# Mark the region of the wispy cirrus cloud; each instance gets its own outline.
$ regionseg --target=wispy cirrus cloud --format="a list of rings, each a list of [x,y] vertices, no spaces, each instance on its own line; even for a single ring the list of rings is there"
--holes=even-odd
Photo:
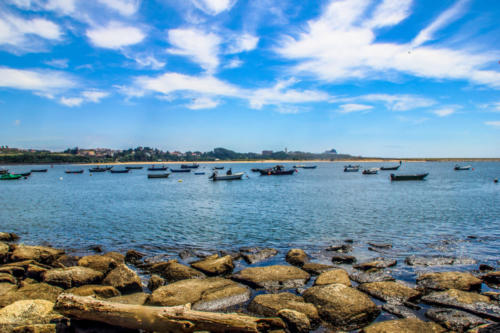
[[[66,106],[71,107],[76,107],[81,105],[87,102],[98,103],[105,97],[109,96],[108,92],[93,89],[91,90],[86,90],[81,92],[80,95],[69,97],[62,96],[59,100],[60,103]]]
[[[217,15],[223,12],[231,9],[232,7],[236,2],[236,0],[191,0],[191,1],[197,8],[210,15]]]
[[[355,97],[351,99],[360,100],[372,102],[380,102],[384,103],[387,109],[394,111],[406,111],[414,109],[423,108],[431,106],[437,103],[432,99],[425,97],[413,95],[397,94],[393,95],[389,94],[368,94]]]
[[[451,115],[455,113],[457,111],[453,108],[447,107],[449,108],[443,108],[436,110],[433,111],[434,114],[440,117],[446,117]]]
[[[191,103],[187,106],[188,108],[193,110],[206,109],[212,109],[219,105],[219,101],[213,99],[208,97],[197,97],[199,98],[194,98]]]
[[[487,125],[490,126],[500,128],[500,121],[487,121],[483,123]]]
[[[369,105],[361,104],[356,104],[351,103],[347,104],[344,104],[340,105],[339,110],[340,113],[344,113],[345,114],[354,112],[367,111],[373,109],[373,106]]]

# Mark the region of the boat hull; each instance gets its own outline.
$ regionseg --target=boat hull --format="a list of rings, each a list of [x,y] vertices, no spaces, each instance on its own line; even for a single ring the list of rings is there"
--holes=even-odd
[[[0,180],[14,180],[21,179],[23,176],[19,174],[4,174],[0,176]]]
[[[48,171],[48,169],[32,169],[31,172],[44,173]]]
[[[273,175],[277,176],[282,175],[290,175],[294,174],[295,170],[296,169],[292,169],[290,170],[283,171],[269,170],[259,170],[260,174],[263,175],[267,176],[268,175]]]
[[[183,164],[182,166],[181,164],[181,169],[196,169],[200,166],[196,164],[191,165],[187,165]]]
[[[376,170],[363,170],[362,174],[367,175],[374,175],[378,173]]]
[[[399,166],[389,167],[382,167],[379,169],[383,171],[398,170],[400,166],[398,165]]]
[[[168,173],[166,174],[148,174],[147,177],[149,179],[164,178],[168,178],[170,174]]]
[[[241,180],[244,174],[243,172],[241,173],[237,173],[230,175],[224,175],[212,177],[212,180],[215,181],[232,180]]]
[[[423,173],[425,174],[406,175],[396,175],[392,174],[390,175],[391,179],[391,181],[405,181],[424,180],[428,175],[428,173]]]
[[[469,170],[473,167],[471,166],[466,166],[462,167],[458,166],[455,166],[454,169],[456,171],[464,171]]]
[[[85,171],[83,170],[79,170],[75,171],[65,171],[66,174],[81,174]]]
[[[89,172],[93,173],[104,172],[109,171],[105,168],[92,168],[88,170],[90,171]]]
[[[171,169],[170,171],[174,173],[187,173],[191,172],[191,169]]]
[[[165,171],[169,168],[167,167],[162,167],[160,168],[149,168],[146,170],[151,171]]]

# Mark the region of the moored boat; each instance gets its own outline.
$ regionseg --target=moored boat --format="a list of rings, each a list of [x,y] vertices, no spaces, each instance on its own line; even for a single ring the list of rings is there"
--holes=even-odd
[[[194,163],[189,165],[187,164],[183,164],[181,165],[181,169],[195,169],[199,167],[199,164],[196,164]]]
[[[223,170],[224,168],[224,166],[218,166],[214,167],[214,170]]]
[[[455,165],[454,170],[457,171],[469,170],[473,168],[472,167],[471,165],[463,166]]]
[[[12,174],[6,173],[8,174],[4,174],[0,175],[0,180],[16,180],[22,178],[23,176],[19,174]]]
[[[402,161],[399,161],[399,165],[386,167],[387,166],[384,166],[380,167],[380,170],[385,171],[394,170],[398,170],[401,165],[402,165]]]
[[[136,170],[143,169],[143,166],[126,166],[125,169],[132,170]]]
[[[22,176],[25,177],[29,177],[31,175],[31,171],[30,172],[22,173],[18,173]]]
[[[297,165],[292,168],[312,169],[318,168],[317,167],[316,165],[312,166],[302,165]]]
[[[48,171],[48,169],[32,169],[31,172],[44,173]]]
[[[81,174],[85,171],[83,169],[81,170],[66,170],[65,173],[68,174]]]
[[[425,173],[423,174],[415,174],[403,175],[399,175],[391,174],[390,177],[391,181],[405,181],[420,180],[424,180],[426,176],[428,176],[429,173]]]
[[[92,168],[91,169],[90,167],[89,172],[94,173],[101,172],[105,172],[109,169],[106,168],[96,167]]]
[[[254,172],[258,172],[262,169],[256,168],[252,168],[251,171]]]
[[[110,170],[111,173],[127,173],[131,170],[127,169],[124,169],[120,170]]]
[[[149,174],[148,173],[147,178],[151,179],[152,178],[168,178],[170,174],[171,173],[164,173],[162,174]]]
[[[378,173],[378,169],[376,168],[373,168],[369,169],[364,169],[362,173],[362,174],[367,175],[371,175],[376,174]]]
[[[298,171],[295,169],[286,170],[285,171],[284,166],[279,165],[275,166],[276,167],[265,169],[259,169],[260,174],[263,175],[291,175],[293,174]]]
[[[191,172],[191,169],[170,169],[171,172],[178,173],[187,173]]]
[[[214,181],[229,180],[241,180],[244,173],[242,172],[238,173],[236,173],[228,175],[218,175],[215,173],[211,176],[208,178],[211,179]]]
[[[165,171],[169,168],[164,166],[158,167],[152,166],[150,167],[146,170],[151,171]]]
[[[195,175],[205,175],[205,172],[194,172]]]
[[[346,165],[348,166],[344,166],[344,172],[358,172],[360,168],[360,166],[358,165]]]

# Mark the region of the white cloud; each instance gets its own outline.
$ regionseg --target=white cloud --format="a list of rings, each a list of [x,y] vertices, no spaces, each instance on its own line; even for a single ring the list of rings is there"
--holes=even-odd
[[[370,105],[358,104],[342,104],[344,105],[340,105],[340,109],[339,112],[342,113],[349,113],[361,111],[365,111],[369,110],[373,108],[374,107]]]
[[[433,99],[418,96],[410,95],[400,95],[378,94],[369,94],[352,98],[356,99],[373,102],[383,102],[387,108],[393,111],[407,111],[413,109],[428,107],[433,105],[436,103]]]
[[[16,89],[27,90],[43,93],[52,93],[68,89],[74,87],[76,84],[75,80],[65,73],[56,71],[26,70],[14,69],[6,67],[0,67],[0,87],[12,88]]]
[[[228,54],[232,54],[251,51],[252,50],[256,48],[259,41],[259,38],[250,34],[245,33],[245,34],[238,35],[228,48],[227,52]]]
[[[355,79],[379,79],[383,77],[390,77],[397,73],[433,79],[467,80],[477,84],[483,84],[500,89],[500,72],[484,69],[487,65],[497,61],[498,54],[490,50],[473,53],[466,47],[453,49],[436,46],[422,46],[412,51],[410,43],[379,42],[376,37],[376,31],[368,25],[363,25],[371,0],[343,0],[330,3],[319,18],[308,22],[307,26],[295,37],[285,36],[279,46],[275,49],[277,53],[288,59],[296,60],[295,72],[308,74],[328,82]],[[397,19],[392,18],[385,21],[376,19],[376,26],[396,23]],[[400,14],[398,20],[405,15]]]
[[[192,2],[197,8],[210,15],[216,15],[224,11],[229,10],[231,9],[234,4],[235,4],[236,0],[191,0]]]
[[[195,98],[192,103],[187,106],[190,109],[196,110],[199,109],[208,109],[215,108],[219,103],[219,102],[210,98],[206,97],[198,97],[200,98]]]
[[[218,56],[219,52],[219,47],[221,40],[219,36],[215,34],[206,32],[196,29],[173,29],[168,31],[168,41],[175,47],[168,50],[168,52],[178,55],[186,56],[194,62],[198,63],[201,67],[209,72],[215,71],[219,64],[219,60]]]
[[[135,61],[137,65],[141,68],[150,68],[154,70],[157,70],[163,68],[166,64],[165,62],[158,60],[155,56],[151,54],[141,53],[134,53],[122,52],[126,57]]]
[[[500,121],[486,121],[485,124],[489,126],[498,127],[500,127]]]
[[[75,12],[75,7],[76,0],[50,0],[46,2],[46,4],[42,7],[46,10],[49,10],[56,11],[62,14],[66,15],[71,14]]]
[[[371,18],[367,23],[367,26],[374,28],[378,28],[382,27],[395,25],[399,23],[409,16],[412,0],[384,0],[381,4],[377,6]]]
[[[68,67],[69,66],[68,64],[69,60],[67,59],[53,59],[49,60],[44,62],[44,63],[49,66],[57,68],[61,68],[63,69]]]
[[[233,68],[237,68],[241,66],[244,63],[238,58],[233,58],[223,67],[225,68],[229,68],[229,69]]]
[[[119,22],[112,21],[106,26],[93,28],[86,31],[86,36],[90,39],[91,43],[98,47],[113,49],[119,49],[126,46],[137,44],[143,41],[146,36],[139,28],[131,26],[127,26]]]
[[[60,103],[69,107],[71,107],[80,106],[84,101],[84,99],[80,97],[70,97],[72,98],[61,97],[60,99]]]
[[[433,113],[440,117],[445,117],[453,114],[454,112],[455,114],[455,109],[451,108],[443,108],[441,109],[440,109],[433,111]]]
[[[109,94],[108,92],[107,92],[95,90],[88,90],[82,92],[82,97],[87,101],[93,102],[96,103],[100,102],[100,100],[110,95]]]
[[[459,0],[451,7],[439,15],[437,19],[431,23],[431,24],[421,31],[419,33],[412,42],[411,45],[413,47],[417,47],[433,39],[436,32],[460,17],[465,13],[466,9],[466,5],[470,0]]]
[[[140,0],[98,0],[100,3],[118,12],[122,15],[126,16],[130,16],[136,13],[138,9],[140,4]]]

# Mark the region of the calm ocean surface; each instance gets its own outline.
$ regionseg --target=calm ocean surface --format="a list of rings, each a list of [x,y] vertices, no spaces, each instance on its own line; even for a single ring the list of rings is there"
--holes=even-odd
[[[500,176],[500,162],[473,162],[474,171],[453,171],[454,163],[404,163],[397,173],[430,173],[426,181],[408,182],[390,182],[389,171],[380,171],[377,176],[343,172],[343,163],[318,163],[318,169],[302,170],[292,176],[260,176],[250,171],[251,167],[263,167],[271,164],[223,164],[236,172],[245,171],[249,178],[239,181],[213,183],[207,179],[213,165],[201,165],[199,171],[205,171],[207,175],[173,174],[167,179],[146,179],[147,170],[133,170],[128,174],[97,173],[90,175],[86,165],[84,174],[65,174],[63,170],[83,168],[79,166],[55,166],[46,173],[34,173],[28,180],[0,182],[1,207],[0,211],[0,230],[19,233],[22,242],[30,244],[45,244],[82,251],[92,245],[100,244],[107,251],[114,250],[123,251],[132,248],[151,254],[174,253],[185,247],[204,250],[221,249],[229,250],[245,246],[269,246],[285,251],[292,247],[301,247],[321,256],[321,249],[337,241],[353,239],[360,249],[356,255],[372,257],[378,254],[363,250],[367,241],[393,243],[392,257],[403,258],[410,254],[439,254],[454,255],[494,262],[499,259],[500,239],[500,184],[494,184],[493,179]],[[8,166],[12,173],[29,171],[33,166]],[[381,163],[363,163],[361,167],[378,167]],[[478,238],[469,239],[472,234]]]

